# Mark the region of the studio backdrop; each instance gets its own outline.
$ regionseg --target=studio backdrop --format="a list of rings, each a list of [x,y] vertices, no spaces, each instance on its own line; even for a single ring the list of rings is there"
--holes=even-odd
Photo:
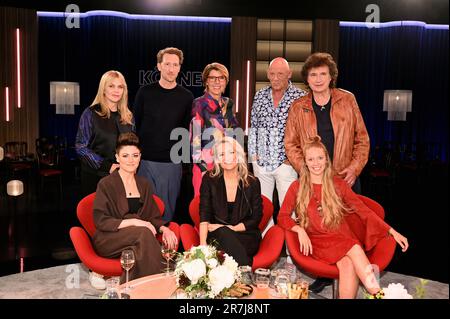
[[[96,94],[101,76],[108,70],[119,70],[125,77],[129,91],[129,101],[131,108],[136,94],[140,86],[160,80],[156,67],[156,55],[159,50],[171,46],[181,49],[184,53],[184,61],[178,79],[179,83],[191,90],[196,98],[204,93],[200,74],[207,63],[220,62],[229,67],[231,18],[179,18],[174,19],[140,16],[116,13],[108,15],[85,14],[81,17],[79,28],[67,28],[66,18],[62,16],[39,15],[38,23],[39,29],[39,116],[40,136],[65,136],[69,145],[73,145],[80,116],[83,110],[91,104]],[[75,107],[74,115],[56,114],[55,105],[50,105],[50,81],[63,81],[78,82],[80,86],[80,105]]]
[[[349,25],[340,27],[339,71],[338,86],[353,92],[356,96],[369,132],[372,150],[377,146],[383,147],[384,143],[388,142],[410,148],[416,153],[423,153],[423,160],[439,160],[448,161],[449,142],[448,57],[449,33],[448,26],[429,26],[419,22],[396,22],[389,26],[369,28],[362,23],[358,26]],[[412,90],[412,111],[406,114],[406,121],[387,121],[388,113],[383,111],[383,90]],[[424,148],[421,152],[418,148]]]

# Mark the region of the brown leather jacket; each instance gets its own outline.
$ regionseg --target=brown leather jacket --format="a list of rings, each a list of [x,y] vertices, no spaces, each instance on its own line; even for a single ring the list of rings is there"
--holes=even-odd
[[[333,128],[335,141],[334,145],[333,164],[334,169],[339,172],[348,167],[352,167],[358,177],[368,160],[370,145],[369,137],[364,122],[354,95],[347,91],[335,88],[331,90],[331,99],[332,103],[331,108],[330,115]],[[294,168],[299,173],[304,161],[303,146],[308,139],[317,135],[317,126],[316,117],[312,105],[312,92],[307,95],[302,97],[294,102],[290,109],[288,117],[284,140],[287,157]]]

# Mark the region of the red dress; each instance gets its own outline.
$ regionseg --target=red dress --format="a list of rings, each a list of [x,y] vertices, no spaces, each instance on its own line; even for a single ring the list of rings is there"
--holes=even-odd
[[[387,236],[390,226],[383,221],[377,214],[368,208],[342,179],[335,177],[334,183],[337,193],[341,198],[345,206],[351,208],[352,212],[346,215],[343,219],[341,223],[336,229],[330,230],[322,225],[322,219],[317,210],[318,206],[315,198],[311,198],[307,208],[309,220],[309,224],[306,231],[311,241],[313,249],[312,257],[329,264],[334,264],[345,256],[348,251],[357,243],[366,251],[370,250],[383,238]],[[291,216],[295,209],[297,194],[299,190],[299,181],[293,182],[287,192],[278,217],[278,225],[288,230],[297,225]],[[361,222],[360,225],[366,229],[358,230],[351,228],[347,220],[353,213],[357,214]],[[321,202],[322,184],[313,184],[313,190],[319,203]],[[364,238],[360,238],[354,233],[362,233]],[[355,223],[351,223],[354,228]]]

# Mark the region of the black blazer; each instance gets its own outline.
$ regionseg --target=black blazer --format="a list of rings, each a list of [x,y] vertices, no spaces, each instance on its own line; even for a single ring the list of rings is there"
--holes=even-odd
[[[262,217],[262,203],[260,182],[257,177],[248,176],[249,185],[245,187],[240,181],[235,200],[235,203],[231,218],[229,225],[236,225],[242,222],[245,226],[246,230],[257,229]],[[200,222],[204,222],[224,224],[228,217],[226,188],[223,175],[212,177],[207,172],[203,177],[200,192]]]

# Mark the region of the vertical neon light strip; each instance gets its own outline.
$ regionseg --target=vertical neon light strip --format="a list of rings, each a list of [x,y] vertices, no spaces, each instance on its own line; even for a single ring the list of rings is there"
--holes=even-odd
[[[248,135],[249,121],[249,97],[250,89],[249,91],[250,83],[250,60],[247,60],[247,64],[246,81],[246,86],[247,84],[246,91],[246,114],[245,112],[246,119],[245,134]]]
[[[16,55],[17,55],[16,59],[17,65],[17,107],[21,109],[21,69],[20,64],[21,66],[20,53],[20,32],[19,28],[16,28],[16,46],[17,50]]]
[[[5,107],[6,121],[8,122],[10,121],[9,106],[9,87],[6,87],[5,90]]]
[[[236,113],[240,112],[239,111],[239,80],[236,80],[236,99],[235,97],[236,105]]]

